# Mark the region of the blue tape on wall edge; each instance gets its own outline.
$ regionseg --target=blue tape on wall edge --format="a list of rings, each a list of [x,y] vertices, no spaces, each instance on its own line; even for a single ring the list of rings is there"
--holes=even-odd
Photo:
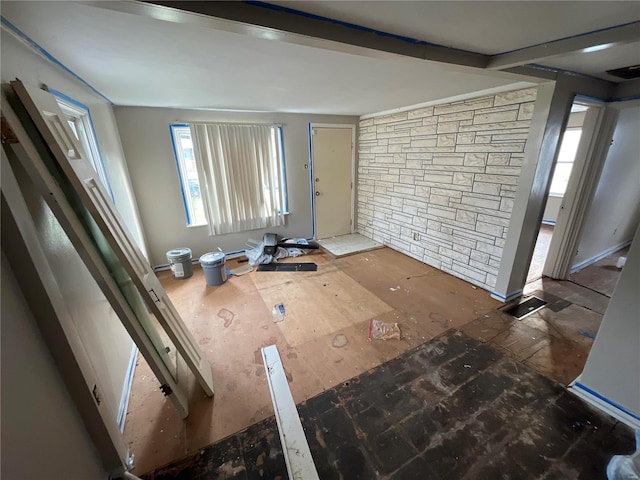
[[[575,382],[573,386],[582,390],[588,393],[594,397],[609,405],[614,408],[639,421],[640,421],[640,416],[636,414],[628,409],[605,397],[596,391],[590,388],[579,382]]]
[[[12,33],[19,38],[31,48],[48,60],[61,68],[83,84],[93,92],[105,100],[112,106],[115,104],[112,101],[65,65],[45,49],[10,22],[3,16],[0,16],[0,23],[4,26]]]

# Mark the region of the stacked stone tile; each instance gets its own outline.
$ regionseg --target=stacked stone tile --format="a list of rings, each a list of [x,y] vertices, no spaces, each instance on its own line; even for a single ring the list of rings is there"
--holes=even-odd
[[[536,96],[536,88],[531,88],[360,120],[358,175],[358,232],[428,264],[489,290],[494,288],[513,205]]]

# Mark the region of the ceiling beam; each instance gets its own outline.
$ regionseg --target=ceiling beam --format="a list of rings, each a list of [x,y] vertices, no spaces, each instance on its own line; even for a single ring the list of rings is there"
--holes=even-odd
[[[492,56],[485,67],[491,70],[503,70],[524,65],[543,62],[547,58],[578,52],[586,53],[622,44],[640,41],[640,22],[636,21],[631,23],[549,42],[505,53]]]
[[[588,96],[604,100],[607,100],[611,98],[617,86],[614,82],[586,75],[533,65],[508,68],[506,71],[523,76],[534,77],[558,82],[565,86],[576,94]]]
[[[261,2],[225,1],[175,1],[151,0],[129,1],[90,0],[79,2],[94,7],[103,8],[170,22],[220,30],[267,40],[278,41],[350,54],[383,59],[407,57],[442,63],[450,69],[478,73],[483,70],[488,74],[521,81],[555,80],[562,72],[556,69],[533,65],[507,64],[499,68],[488,69],[489,62],[497,57],[445,47],[382,32]],[[605,88],[613,83],[601,80]],[[593,33],[584,36],[592,39]],[[625,29],[626,35],[630,35],[629,29]],[[543,46],[529,48],[549,48]]]
[[[171,9],[176,12],[182,11],[242,23],[244,33],[256,34],[263,38],[277,39],[291,41],[290,34],[329,41],[349,46],[359,47],[378,52],[383,52],[437,62],[476,68],[485,68],[489,59],[487,55],[446,47],[373,30],[326,18],[306,14],[290,9],[257,2],[253,3],[236,1],[163,1],[149,0],[141,3]],[[249,26],[261,27],[260,30],[252,32]],[[169,11],[164,19],[170,19]],[[293,43],[303,43],[298,40]]]

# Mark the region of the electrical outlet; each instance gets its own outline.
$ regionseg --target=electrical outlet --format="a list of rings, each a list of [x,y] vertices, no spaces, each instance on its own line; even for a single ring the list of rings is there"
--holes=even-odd
[[[413,239],[414,241],[418,241],[420,240],[420,236],[418,232],[414,232],[413,235]]]

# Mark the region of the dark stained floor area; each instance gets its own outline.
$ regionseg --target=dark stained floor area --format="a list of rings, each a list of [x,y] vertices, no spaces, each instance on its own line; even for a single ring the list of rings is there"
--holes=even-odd
[[[613,454],[629,454],[635,451],[633,432],[623,424],[592,409],[556,383],[501,352],[452,328],[440,336],[298,405],[299,412],[320,478],[349,480],[366,479],[605,479],[605,468]],[[287,474],[274,416],[270,417],[193,455],[147,475],[147,480],[192,479],[287,479]]]

